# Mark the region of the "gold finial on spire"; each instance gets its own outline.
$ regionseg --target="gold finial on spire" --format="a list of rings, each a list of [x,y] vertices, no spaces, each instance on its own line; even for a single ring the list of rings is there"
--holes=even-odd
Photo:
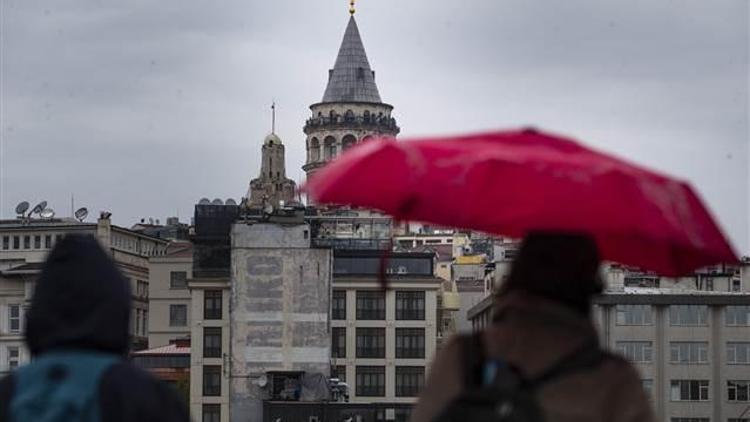
[[[355,0],[350,0],[350,4],[349,11],[350,15],[354,15],[356,11],[355,6]]]

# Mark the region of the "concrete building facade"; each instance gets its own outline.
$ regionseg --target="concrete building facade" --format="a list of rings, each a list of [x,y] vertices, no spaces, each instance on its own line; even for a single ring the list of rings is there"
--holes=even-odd
[[[156,348],[172,344],[178,339],[191,336],[191,296],[188,286],[188,280],[192,278],[193,256],[192,243],[185,241],[171,243],[164,255],[153,257],[149,260],[149,273],[150,277],[148,311],[148,340],[149,348]]]
[[[330,367],[329,306],[332,260],[331,249],[312,248],[309,225],[304,223],[284,225],[269,223],[250,223],[238,222],[232,228],[232,271],[229,307],[230,311],[229,388],[230,420],[236,422],[261,419],[265,400],[323,401],[328,399],[328,378]]]
[[[221,204],[196,204],[194,217],[195,225],[193,239],[193,259],[192,278],[187,279],[191,300],[189,313],[191,337],[190,383],[190,412],[193,420],[229,422],[229,312],[228,307],[230,291],[231,244],[230,239],[231,228],[240,216],[240,206]]]
[[[335,252],[332,303],[332,374],[349,384],[351,403],[413,403],[424,381],[428,364],[436,350],[438,326],[438,295],[442,281],[434,276],[432,254],[395,253],[387,259],[388,289],[384,291],[378,277],[378,263],[383,255],[376,251],[342,251]]]

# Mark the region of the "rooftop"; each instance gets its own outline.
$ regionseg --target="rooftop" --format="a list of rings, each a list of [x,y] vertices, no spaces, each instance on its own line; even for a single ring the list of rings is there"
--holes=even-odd
[[[322,100],[323,103],[352,102],[382,103],[375,80],[374,73],[371,69],[360,35],[356,21],[352,15],[349,21],[338,54],[334,67],[329,73],[329,81]]]

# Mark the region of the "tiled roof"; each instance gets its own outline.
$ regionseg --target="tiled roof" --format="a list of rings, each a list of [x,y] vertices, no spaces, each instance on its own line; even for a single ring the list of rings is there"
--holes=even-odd
[[[138,351],[133,353],[133,355],[176,355],[185,354],[189,355],[191,350],[190,346],[184,347],[179,347],[173,343],[169,345],[151,349]]]
[[[322,103],[341,102],[358,102],[381,103],[381,99],[375,82],[375,78],[370,65],[353,15],[350,19],[343,38],[334,67],[331,71],[327,87],[324,94]]]

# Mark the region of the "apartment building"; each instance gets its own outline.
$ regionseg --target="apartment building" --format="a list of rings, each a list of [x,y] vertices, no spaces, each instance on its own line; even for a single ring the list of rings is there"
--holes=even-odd
[[[233,204],[208,204],[195,205],[195,233],[193,237],[193,259],[192,276],[187,279],[190,296],[190,306],[188,312],[191,341],[190,372],[190,414],[195,421],[216,422],[229,422],[229,366],[226,358],[229,348],[229,312],[228,308],[230,288],[231,249],[230,238],[231,226],[239,219],[240,207]]]
[[[73,219],[45,218],[20,218],[0,221],[0,375],[27,361],[30,357],[23,344],[24,316],[31,300],[34,283],[39,274],[48,253],[63,236],[72,233],[96,236],[105,249],[109,251],[118,267],[130,281],[133,298],[133,309],[131,325],[132,347],[137,350],[146,347],[147,340],[149,277],[148,260],[152,257],[164,255],[168,242],[110,224],[110,213],[103,213],[96,223],[81,222]]]
[[[346,382],[350,388],[350,401],[354,403],[413,403],[424,382],[428,363],[435,352],[437,337],[437,298],[442,280],[433,275],[433,255],[420,253],[395,253],[387,259],[388,289],[384,291],[378,276],[381,253],[374,251],[355,251],[337,250],[334,255],[333,284],[331,307],[332,375]]]
[[[156,348],[169,345],[180,339],[191,336],[191,296],[188,287],[188,280],[192,279],[193,253],[192,243],[185,241],[177,241],[169,244],[165,255],[151,257],[148,264],[150,279],[149,285],[148,320],[148,340],[149,348]]]

